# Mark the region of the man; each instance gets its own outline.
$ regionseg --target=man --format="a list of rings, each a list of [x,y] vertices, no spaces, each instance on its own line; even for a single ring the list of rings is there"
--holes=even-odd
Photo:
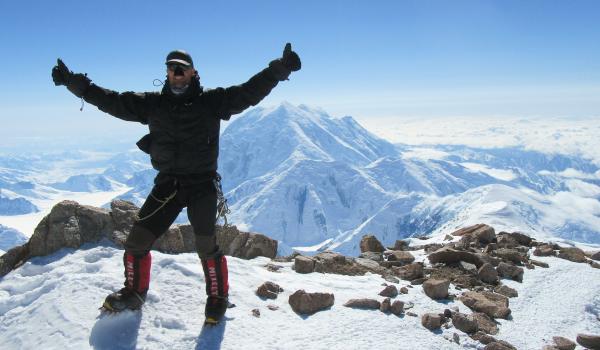
[[[241,85],[204,91],[190,55],[184,51],[177,50],[169,53],[166,59],[167,79],[161,92],[136,93],[132,92],[120,93],[94,85],[84,74],[71,72],[60,59],[51,72],[55,85],[65,85],[69,91],[103,111],[123,120],[148,124],[150,132],[137,143],[142,150],[150,154],[152,166],[159,171],[150,194],[143,205],[125,243],[124,263],[125,269],[125,287],[107,296],[103,306],[111,311],[142,308],[149,286],[151,262],[150,247],[168,229],[183,208],[187,207],[188,217],[194,230],[197,250],[205,275],[207,299],[205,313],[207,323],[216,323],[224,316],[228,303],[228,278],[227,261],[216,243],[215,230],[217,194],[213,181],[217,176],[217,161],[219,149],[220,120],[228,120],[231,116],[259,103],[279,82],[287,79],[291,72],[301,69],[301,61],[288,42],[281,58],[271,61],[270,65]]]

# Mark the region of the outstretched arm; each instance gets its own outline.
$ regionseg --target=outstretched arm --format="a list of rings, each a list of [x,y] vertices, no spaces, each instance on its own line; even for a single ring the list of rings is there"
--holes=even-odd
[[[139,93],[129,92],[119,93],[115,91],[103,88],[92,83],[86,74],[74,73],[70,71],[61,59],[57,59],[57,64],[52,71],[52,77],[56,86],[63,85],[76,96],[82,98],[87,102],[96,106],[101,110],[123,120],[140,122],[146,124],[147,122],[145,110],[145,106],[147,105],[148,95],[144,93]]]
[[[298,71],[301,67],[301,62],[299,57],[291,48],[291,44],[287,43],[281,58],[271,61],[268,67],[252,77],[246,82],[240,85],[233,86],[226,88],[218,88],[207,92],[215,111],[216,115],[220,118],[226,120],[230,119],[231,115],[239,113],[248,108],[257,104],[268,95],[273,88],[281,81],[286,80],[292,71]]]

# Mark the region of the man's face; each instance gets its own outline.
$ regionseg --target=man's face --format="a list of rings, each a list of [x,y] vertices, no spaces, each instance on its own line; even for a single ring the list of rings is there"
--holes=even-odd
[[[193,67],[174,64],[176,65],[167,65],[167,73],[169,84],[174,87],[178,88],[182,88],[189,84],[196,73],[195,69]]]

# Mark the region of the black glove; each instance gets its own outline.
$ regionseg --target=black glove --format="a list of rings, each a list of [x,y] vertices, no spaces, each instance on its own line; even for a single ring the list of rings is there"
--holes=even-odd
[[[295,52],[291,50],[291,44],[287,43],[284,49],[282,57],[278,59],[271,61],[269,65],[276,79],[281,81],[286,80],[292,71],[296,71],[300,70],[301,66],[301,62],[299,56]]]
[[[91,84],[91,80],[84,74],[78,73],[74,73],[70,71],[61,59],[57,59],[57,65],[53,67],[52,72],[52,76],[55,86],[65,85],[69,91],[78,97],[82,97],[85,93]]]
[[[284,49],[282,58],[281,59],[283,64],[291,71],[297,71],[301,69],[301,62],[299,57],[298,54],[291,49],[291,43],[287,43]]]

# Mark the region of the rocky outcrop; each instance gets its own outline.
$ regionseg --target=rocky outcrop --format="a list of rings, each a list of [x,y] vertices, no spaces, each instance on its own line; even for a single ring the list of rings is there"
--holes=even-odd
[[[393,271],[395,275],[402,279],[411,281],[420,278],[424,277],[424,269],[422,263],[414,263],[399,267],[392,267],[392,271]]]
[[[433,313],[424,313],[421,318],[421,322],[422,326],[432,331],[440,328],[443,322],[443,316]]]
[[[395,298],[399,293],[397,287],[394,285],[388,285],[390,286],[386,286],[379,294],[379,295],[384,297]]]
[[[63,201],[54,206],[48,215],[42,219],[36,228],[28,243],[22,246],[13,248],[0,258],[0,277],[11,271],[15,266],[31,257],[51,254],[63,248],[78,248],[84,243],[101,241],[107,239],[122,247],[137,217],[138,208],[130,202],[119,200],[111,202],[111,211],[90,206],[81,205],[73,201]],[[239,231],[235,226],[222,227],[217,225],[216,230],[217,242],[225,254],[245,259],[251,259],[258,256],[275,257],[277,250],[277,241],[260,234]],[[154,243],[153,249],[168,253],[196,252],[195,236],[191,225],[174,225]]]
[[[460,261],[464,261],[473,264],[479,268],[485,263],[480,257],[473,253],[467,251],[454,249],[448,246],[442,248],[435,251],[428,256],[429,261],[433,264],[440,263],[448,264],[459,263]]]
[[[109,212],[104,209],[81,205],[73,201],[62,201],[53,207],[50,213],[39,223],[29,241],[29,257],[42,256],[51,254],[62,248],[77,248],[87,242],[96,242],[112,235],[114,225]]]
[[[289,296],[288,301],[294,312],[303,315],[310,315],[322,310],[326,309],[330,307],[334,304],[334,295],[330,293],[308,293],[303,290],[299,290]]]
[[[575,247],[569,247],[565,248],[561,247],[558,254],[558,257],[564,259],[574,262],[581,263],[587,262],[587,259],[583,250],[580,249]]]
[[[523,268],[502,262],[498,265],[497,270],[498,274],[503,277],[508,278],[522,283],[524,271]]]
[[[600,350],[600,335],[578,334],[576,339],[577,343],[586,348],[594,350]]]
[[[457,312],[454,312],[451,317],[454,327],[468,334],[474,333],[478,331],[478,325],[476,320],[473,315],[468,315]]]

